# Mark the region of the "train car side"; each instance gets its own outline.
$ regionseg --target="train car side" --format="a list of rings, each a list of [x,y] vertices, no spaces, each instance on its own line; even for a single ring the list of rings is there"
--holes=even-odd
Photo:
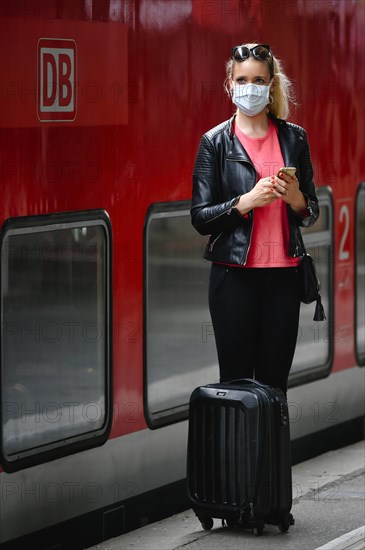
[[[0,546],[6,550],[36,547],[82,548],[186,507],[185,480],[188,403],[192,388],[218,378],[217,360],[206,295],[210,264],[201,259],[205,242],[190,226],[191,170],[201,134],[230,116],[233,107],[223,93],[224,65],[233,44],[256,38],[271,44],[293,80],[299,104],[290,118],[307,129],[321,205],[321,220],[303,235],[308,249],[314,255],[320,275],[327,320],[321,324],[313,322],[313,306],[302,306],[298,344],[288,394],[294,461],[362,437],[365,348],[365,156],[361,138],[365,120],[362,96],[365,75],[358,69],[365,54],[364,11],[361,2],[275,2],[260,0],[250,2],[129,0],[97,2],[43,0],[0,1],[0,64],[1,294]],[[76,524],[81,527],[78,541],[70,532]]]

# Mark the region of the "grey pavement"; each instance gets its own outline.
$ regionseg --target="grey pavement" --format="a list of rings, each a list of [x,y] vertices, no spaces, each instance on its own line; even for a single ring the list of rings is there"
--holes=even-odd
[[[364,440],[336,451],[331,451],[293,467],[293,512],[295,523],[287,533],[281,533],[276,526],[266,525],[262,536],[254,536],[251,529],[222,527],[221,520],[215,519],[213,529],[205,532],[192,510],[188,510],[92,547],[90,550],[173,550],[181,549],[190,550],[224,549],[229,550],[351,550],[365,550],[364,532],[361,528],[365,522],[365,453]]]

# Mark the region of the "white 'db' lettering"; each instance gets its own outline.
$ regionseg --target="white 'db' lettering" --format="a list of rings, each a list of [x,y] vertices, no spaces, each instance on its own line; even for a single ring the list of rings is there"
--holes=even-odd
[[[64,40],[40,39],[38,46],[39,50],[38,63],[38,118],[43,121],[70,120],[74,120],[76,116],[76,45],[74,41],[68,40]]]

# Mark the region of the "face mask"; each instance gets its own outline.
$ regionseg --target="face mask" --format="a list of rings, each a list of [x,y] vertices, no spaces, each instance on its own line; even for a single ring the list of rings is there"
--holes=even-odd
[[[254,116],[262,111],[269,102],[269,100],[271,81],[269,85],[245,84],[235,84],[233,90],[232,101],[242,112],[248,116]]]

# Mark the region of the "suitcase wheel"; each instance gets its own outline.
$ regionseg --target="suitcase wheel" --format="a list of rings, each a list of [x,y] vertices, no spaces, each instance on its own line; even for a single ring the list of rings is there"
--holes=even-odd
[[[236,519],[228,518],[226,519],[225,520],[225,525],[226,523],[227,527],[232,528],[236,526],[237,525],[237,521]]]
[[[279,530],[284,533],[288,531],[290,526],[295,524],[292,514],[290,514],[286,517],[281,519],[278,523]]]
[[[256,525],[253,529],[253,532],[255,536],[261,536],[263,534],[264,528],[264,523]]]
[[[283,533],[287,532],[288,531],[290,526],[288,522],[286,521],[281,521],[283,522],[279,522],[278,526],[280,531]]]
[[[211,530],[212,528],[214,523],[212,518],[208,517],[206,518],[199,518],[199,519],[204,530]]]

